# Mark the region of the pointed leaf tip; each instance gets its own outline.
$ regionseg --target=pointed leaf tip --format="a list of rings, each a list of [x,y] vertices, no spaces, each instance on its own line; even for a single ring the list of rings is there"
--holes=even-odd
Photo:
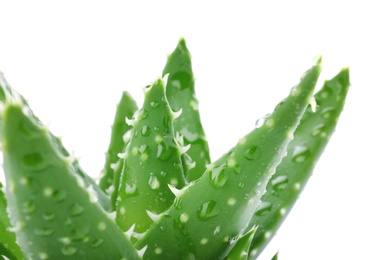
[[[322,62],[322,57],[323,56],[319,55],[313,58],[313,65],[316,66],[321,66]]]

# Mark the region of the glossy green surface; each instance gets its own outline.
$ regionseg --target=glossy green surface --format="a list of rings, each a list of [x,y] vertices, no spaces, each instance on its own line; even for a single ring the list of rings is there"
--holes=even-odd
[[[4,256],[5,256],[11,260],[18,259],[24,259],[23,255],[17,243],[16,242],[16,238],[14,233],[10,231],[11,227],[10,221],[6,210],[6,202],[3,191],[3,186],[1,182],[0,183],[0,258],[2,254]]]
[[[210,166],[198,181],[189,187],[176,197],[176,202],[165,215],[152,227],[148,233],[136,246],[140,248],[147,246],[143,259],[182,259],[180,257],[202,259],[224,258],[231,249],[251,219],[265,190],[267,183],[286,152],[287,145],[311,98],[316,82],[321,70],[320,63],[304,74],[299,84],[292,89],[290,95],[276,107],[274,112],[264,120],[263,124],[241,139],[236,146]]]
[[[168,58],[167,63],[163,71],[163,75],[169,74],[166,89],[166,94],[171,107],[173,111],[181,111],[181,114],[178,119],[174,121],[174,132],[179,132],[183,139],[183,145],[191,145],[189,149],[182,157],[184,169],[188,182],[198,179],[204,172],[206,168],[206,165],[210,163],[209,149],[205,134],[200,120],[199,107],[198,101],[196,97],[194,88],[195,82],[192,69],[191,57],[184,39],[181,38],[176,48]]]
[[[321,58],[301,78],[300,82],[291,90],[290,95],[277,105],[271,114],[258,120],[255,129],[245,136],[229,151],[216,161],[210,163],[208,144],[200,120],[197,100],[195,96],[191,57],[184,39],[180,39],[177,47],[169,57],[163,72],[164,80],[158,79],[150,86],[146,87],[144,104],[139,110],[134,100],[125,91],[118,104],[105,163],[99,185],[84,172],[76,158],[65,149],[60,139],[53,135],[32,112],[25,99],[11,88],[0,72],[0,136],[6,181],[5,198],[0,185],[0,259],[226,259],[255,259],[271,239],[294,204],[312,172],[315,165],[333,132],[344,104],[349,84],[349,71],[345,68],[334,78],[326,82],[323,88],[315,95],[317,107],[312,95],[321,70]]]
[[[116,200],[117,196],[120,173],[122,170],[123,164],[124,163],[120,161],[124,158],[119,158],[119,154],[124,152],[125,148],[127,144],[124,139],[125,134],[129,134],[128,132],[133,128],[125,122],[127,117],[131,119],[138,108],[135,102],[128,92],[123,92],[121,99],[117,106],[114,121],[112,127],[111,133],[111,137],[108,150],[106,154],[106,159],[104,167],[102,171],[102,177],[99,182],[100,188],[110,195],[111,199],[111,210],[114,211],[116,206]]]
[[[181,148],[176,142],[173,128],[174,114],[169,106],[165,94],[165,87],[162,80],[157,80],[154,84],[146,89],[144,105],[136,114],[133,121],[133,131],[131,140],[123,156],[125,159],[117,202],[117,223],[124,232],[133,227],[134,232],[143,233],[153,224],[153,218],[163,213],[172,205],[175,196],[170,189],[179,189],[185,186],[186,182],[184,176],[181,160]]]
[[[3,144],[4,168],[7,184],[6,189],[11,219],[20,245],[27,259],[62,259],[67,257],[71,259],[91,259],[95,257],[99,259],[118,259],[125,257],[132,259],[138,259],[136,251],[132,248],[129,241],[97,203],[97,198],[93,189],[85,187],[84,182],[75,173],[75,169],[69,158],[59,152],[47,130],[30,116],[21,104],[14,103],[7,103],[2,113],[2,130],[1,140]]]
[[[308,108],[294,134],[294,138],[289,145],[287,155],[278,167],[274,175],[267,186],[267,192],[262,198],[262,202],[252,220],[250,226],[256,225],[258,228],[253,241],[251,249],[253,253],[251,259],[255,259],[262,251],[274,235],[292,208],[302,191],[312,173],[315,166],[335,129],[339,116],[343,109],[346,96],[349,89],[349,73],[348,69],[344,69],[331,80],[326,81],[322,89],[315,94],[316,105],[315,112],[312,111],[312,106]]]

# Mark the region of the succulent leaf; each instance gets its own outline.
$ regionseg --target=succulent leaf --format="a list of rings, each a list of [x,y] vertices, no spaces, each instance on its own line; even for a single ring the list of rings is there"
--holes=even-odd
[[[340,71],[335,77],[330,80],[325,82],[321,90],[316,93],[315,97],[317,105],[316,112],[309,106],[294,134],[294,139],[289,143],[287,155],[278,167],[274,175],[267,186],[267,192],[262,198],[262,202],[252,220],[249,226],[257,225],[259,227],[255,235],[252,245],[252,254],[251,259],[255,259],[262,251],[272,238],[292,208],[312,173],[316,164],[325,148],[331,136],[334,131],[339,117],[343,109],[346,96],[349,89],[349,70],[346,68]]]
[[[16,237],[14,233],[8,230],[12,227],[11,226],[10,221],[7,212],[7,208],[5,196],[4,196],[2,183],[0,181],[0,257],[2,255],[6,257],[11,260],[24,259],[23,255],[16,241]]]
[[[206,168],[206,165],[210,163],[210,159],[208,143],[202,126],[198,109],[198,100],[196,99],[194,87],[195,82],[192,69],[191,58],[184,39],[181,38],[176,48],[168,58],[167,63],[163,71],[163,75],[169,74],[169,76],[166,90],[166,94],[171,107],[175,111],[182,111],[182,112],[178,119],[174,121],[174,127],[175,133],[179,132],[183,137],[184,146],[190,145],[189,149],[182,157],[183,161],[183,165],[188,182],[198,179],[204,172]]]
[[[84,183],[86,187],[91,187],[96,194],[98,199],[99,204],[103,208],[108,211],[110,210],[110,201],[108,197],[100,188],[90,176],[84,172],[77,159],[66,150],[62,143],[60,139],[48,131],[49,136],[52,140],[56,149],[65,156],[69,158],[72,163],[76,175],[78,175]],[[8,102],[21,104],[23,110],[27,111],[28,116],[32,118],[36,123],[42,124],[40,120],[35,116],[24,97],[19,94],[15,89],[11,88],[5,79],[2,73],[0,71],[0,105],[3,106]],[[0,115],[0,127],[2,123],[2,118]],[[0,129],[1,132],[1,126]]]
[[[124,139],[124,135],[128,133],[128,131],[132,129],[132,127],[126,123],[126,118],[132,118],[134,114],[138,108],[135,102],[128,92],[124,91],[120,100],[117,106],[114,122],[112,126],[110,143],[108,150],[106,154],[106,160],[105,165],[102,171],[102,177],[100,180],[99,185],[101,189],[111,196],[111,208],[114,212],[116,205],[116,199],[118,190],[119,178],[121,170],[122,170],[123,162],[118,162],[124,159],[123,158],[119,158],[119,154],[124,152],[127,144]]]
[[[226,260],[248,260],[249,258],[250,251],[250,247],[254,237],[255,233],[258,228],[259,227],[252,227],[247,233],[240,237],[235,245],[230,252],[226,258]]]
[[[125,160],[117,202],[117,222],[121,229],[126,232],[134,225],[134,231],[137,233],[143,233],[152,225],[156,215],[163,214],[173,203],[175,196],[168,185],[180,190],[186,183],[181,162],[181,150],[179,146],[175,141],[175,136],[173,130],[173,125],[174,115],[167,101],[165,94],[165,87],[163,81],[159,79],[153,85],[146,89],[144,105],[136,114],[133,121],[133,133],[124,155]]]
[[[300,83],[291,90],[291,94],[275,108],[274,112],[265,119],[264,123],[240,140],[238,144],[227,153],[211,165],[201,177],[176,198],[177,203],[172,206],[165,216],[152,226],[143,239],[136,244],[137,248],[147,247],[143,259],[171,259],[192,258],[207,259],[224,258],[233,247],[252,217],[266,188],[267,183],[286,152],[287,145],[305,110],[311,98],[316,82],[321,70],[320,61],[302,76]]]
[[[2,123],[1,140],[3,145],[4,169],[7,184],[6,192],[11,220],[21,248],[27,259],[63,259],[67,257],[71,259],[119,259],[123,257],[131,259],[138,259],[137,252],[115,224],[96,202],[95,192],[91,189],[85,190],[83,180],[76,175],[74,167],[68,157],[61,153],[47,129],[43,126],[30,115],[23,105],[15,102],[4,103],[2,114]]]

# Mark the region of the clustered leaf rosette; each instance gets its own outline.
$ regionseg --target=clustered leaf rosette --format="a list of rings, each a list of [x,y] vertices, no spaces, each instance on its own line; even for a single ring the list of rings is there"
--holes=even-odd
[[[231,259],[256,259],[277,231],[298,198],[313,171],[314,167],[333,133],[344,104],[349,85],[349,68],[343,69],[314,95],[314,89],[321,71],[321,58],[317,59],[286,98],[276,106],[273,112],[259,121],[255,129],[239,140],[235,146],[217,160],[211,162],[207,140],[201,123],[198,101],[195,94],[191,58],[184,39],[180,39],[177,47],[169,57],[161,78],[145,88],[145,100],[140,110],[134,100],[127,92],[123,93],[117,108],[106,158],[99,183],[95,182],[80,166],[77,159],[65,149],[60,139],[51,133],[33,113],[26,100],[7,83],[1,73],[0,78],[0,134],[6,183],[5,188],[0,183],[0,259]]]

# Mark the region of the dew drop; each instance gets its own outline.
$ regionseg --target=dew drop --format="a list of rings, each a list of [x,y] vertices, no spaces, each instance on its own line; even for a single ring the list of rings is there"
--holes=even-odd
[[[26,214],[28,214],[32,213],[36,210],[36,206],[34,202],[32,201],[27,201],[22,204],[22,212]]]
[[[53,189],[49,187],[45,187],[44,190],[44,195],[47,197],[49,197],[53,195]]]
[[[182,209],[182,197],[180,196],[178,197],[176,197],[173,204],[176,210],[177,209]]]
[[[210,178],[211,176],[211,182],[214,187],[219,188],[223,187],[229,178],[229,176],[224,166],[220,166],[215,168],[211,171]]]
[[[306,161],[311,154],[309,149],[307,147],[301,146],[296,146],[293,152],[293,162],[298,163],[302,163]]]
[[[71,225],[72,223],[72,221],[69,217],[64,220],[64,225],[67,226]]]
[[[244,154],[244,157],[249,160],[255,160],[260,155],[260,151],[261,152],[259,147],[254,145],[253,145],[246,149],[246,150]]]
[[[48,165],[44,159],[43,155],[40,153],[32,153],[24,156],[23,155],[22,161],[22,165],[28,169],[37,171],[44,170]]]
[[[288,177],[284,175],[280,175],[282,176],[274,176],[272,180],[271,181],[272,186],[275,191],[278,192],[285,189],[288,183]]]
[[[146,109],[142,109],[138,111],[137,114],[136,116],[135,114],[135,119],[139,120],[143,120],[143,119],[147,118],[148,114],[148,111]]]
[[[42,218],[46,221],[51,221],[55,218],[55,214],[51,212],[47,212],[49,213],[44,213],[42,216]]]
[[[227,202],[228,205],[230,206],[234,206],[236,203],[236,199],[234,198],[229,198]]]
[[[145,144],[141,145],[138,149],[138,152],[142,155],[148,155],[150,150],[149,146]]]
[[[170,86],[180,89],[185,89],[192,85],[194,80],[192,76],[192,75],[184,71],[180,71],[172,75],[169,82]]]
[[[63,250],[61,250],[63,255],[67,256],[71,256],[76,254],[78,250],[77,248],[70,246],[66,246],[61,249]]]
[[[84,210],[84,208],[80,205],[77,203],[73,203],[68,209],[71,216],[77,216],[82,214]]]
[[[220,210],[217,206],[217,204],[213,199],[202,204],[198,210],[197,211],[198,218],[205,221],[217,216],[220,212]]]
[[[328,88],[324,88],[324,89],[320,91],[319,95],[322,99],[326,99],[330,97],[332,93],[332,90]]]
[[[317,126],[312,129],[311,136],[314,137],[321,135],[323,132],[324,134],[325,126],[324,124],[321,124]]]
[[[93,248],[96,248],[100,246],[104,241],[104,240],[99,238],[99,239],[94,240],[91,245]]]
[[[331,117],[332,117],[332,116],[335,111],[333,108],[328,108],[324,109],[321,113],[321,117],[325,119],[327,119]]]
[[[142,127],[141,131],[141,135],[144,137],[148,137],[150,135],[151,131],[150,127],[146,125]]]
[[[54,232],[54,230],[49,228],[38,228],[34,230],[34,234],[40,236],[49,236],[53,234]]]
[[[259,206],[255,214],[258,216],[262,216],[268,214],[270,211],[272,207],[272,203],[263,201]]]
[[[149,187],[154,190],[158,189],[160,187],[160,183],[158,179],[155,175],[151,174],[149,178],[148,183]]]
[[[126,183],[125,188],[125,194],[129,195],[133,195],[137,194],[138,190],[137,192],[137,186],[136,184],[132,184]]]
[[[167,146],[166,145],[163,141],[159,143],[157,149],[157,158],[161,160],[162,161],[167,161],[169,158],[172,152],[172,148]]]
[[[106,223],[104,222],[100,222],[98,225],[98,230],[101,230],[102,231],[106,229]]]
[[[39,254],[39,258],[42,260],[48,259],[48,254],[44,252],[40,252]]]
[[[154,254],[160,255],[158,254],[162,254],[163,250],[162,252],[162,248],[158,247],[156,248],[155,248],[154,252],[156,253]]]
[[[150,106],[153,108],[157,108],[159,105],[159,103],[155,101],[151,101],[153,102],[150,102]]]
[[[71,243],[72,242],[70,238],[68,237],[62,237],[57,240],[65,245],[67,245]]]
[[[208,239],[206,238],[202,238],[200,241],[201,246],[202,245],[206,245],[208,243]]]
[[[66,198],[67,197],[67,193],[63,190],[59,191],[61,190],[56,190],[55,192],[54,190],[53,197],[55,201],[55,202],[59,203],[63,202]]]
[[[213,235],[215,235],[219,234],[221,228],[219,224],[215,229],[213,233]]]
[[[179,218],[180,222],[182,223],[186,223],[189,219],[189,215],[185,213],[182,213]]]
[[[76,228],[72,230],[72,240],[75,241],[85,242],[89,241],[90,237],[89,236],[89,226],[81,226],[81,225]]]

